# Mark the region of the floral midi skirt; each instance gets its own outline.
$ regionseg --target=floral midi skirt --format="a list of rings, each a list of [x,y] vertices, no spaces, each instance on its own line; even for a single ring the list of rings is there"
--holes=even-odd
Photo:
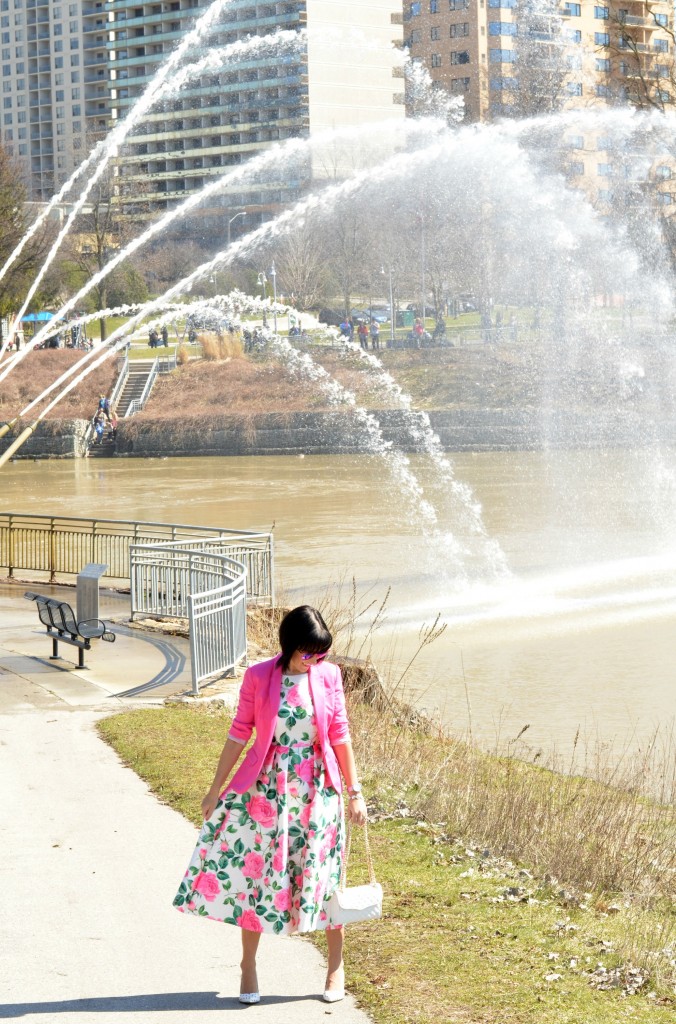
[[[252,931],[285,934],[331,928],[329,901],[339,882],[344,842],[343,804],[340,795],[328,784],[306,677],[285,676],[273,743],[261,774],[253,786],[243,794],[225,790],[210,818],[204,821],[192,859],[173,903],[179,911],[232,924]]]

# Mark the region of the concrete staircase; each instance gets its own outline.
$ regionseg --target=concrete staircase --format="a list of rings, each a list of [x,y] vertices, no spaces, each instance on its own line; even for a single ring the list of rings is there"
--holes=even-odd
[[[138,360],[129,363],[129,372],[124,386],[116,404],[118,418],[122,419],[128,415],[132,403],[141,399],[153,366],[154,360]]]
[[[87,457],[92,458],[109,458],[115,455],[116,449],[116,442],[108,436],[109,431],[108,427],[104,433],[103,441],[100,444],[96,442],[95,435],[91,435],[94,439],[90,439],[87,451]]]

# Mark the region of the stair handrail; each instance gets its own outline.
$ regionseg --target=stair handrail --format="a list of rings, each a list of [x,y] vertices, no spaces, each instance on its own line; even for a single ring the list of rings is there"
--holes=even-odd
[[[125,418],[129,418],[138,412],[142,410],[149,396],[159,372],[159,358],[155,358],[146,380],[143,391],[140,398],[132,400],[125,413]]]
[[[123,363],[116,382],[110,396],[110,405],[111,411],[114,411],[118,402],[129,374],[129,353],[127,349]]]

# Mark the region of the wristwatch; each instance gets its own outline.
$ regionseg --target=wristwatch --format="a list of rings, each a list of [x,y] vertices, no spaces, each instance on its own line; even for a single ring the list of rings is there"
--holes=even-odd
[[[362,792],[362,787],[360,783],[356,783],[352,786],[348,786],[347,789],[350,800],[361,796]]]

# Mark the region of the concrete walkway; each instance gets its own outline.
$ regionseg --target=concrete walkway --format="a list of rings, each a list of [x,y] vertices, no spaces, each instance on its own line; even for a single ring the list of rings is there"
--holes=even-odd
[[[96,722],[111,706],[111,699],[91,668],[87,679],[31,654],[12,652],[17,625],[8,622],[7,605],[0,605],[0,778],[2,782],[2,813],[0,817],[0,871],[6,903],[2,917],[3,954],[0,960],[0,1019],[26,1018],[33,1024],[120,1024],[124,1022],[179,1024],[224,1020],[227,1011],[247,1013],[247,1024],[338,1020],[353,1024],[367,1024],[368,1019],[349,999],[331,1006],[320,1001],[326,969],[322,955],[304,939],[262,936],[259,979],[263,1000],[258,1006],[242,1007],[236,1000],[239,982],[240,937],[236,928],[184,917],[170,905],[193,849],[197,831],[182,816],[158,802],[145,785],[95,733]],[[148,676],[121,657],[117,693],[144,685]],[[117,644],[107,651],[106,674],[116,662]],[[114,710],[128,703],[128,698],[114,697]]]

